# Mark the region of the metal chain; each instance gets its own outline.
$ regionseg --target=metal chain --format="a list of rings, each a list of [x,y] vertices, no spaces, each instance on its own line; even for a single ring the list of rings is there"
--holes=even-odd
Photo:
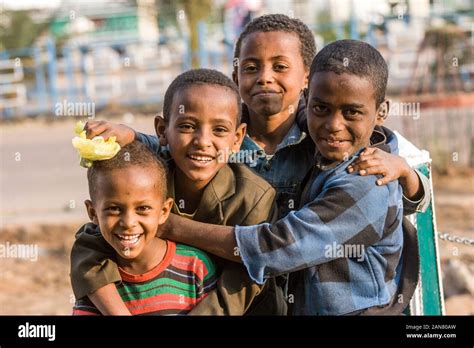
[[[438,236],[441,240],[445,240],[450,242],[468,245],[474,246],[474,239],[468,238],[466,237],[462,237],[450,234],[445,232],[445,233],[438,232]]]

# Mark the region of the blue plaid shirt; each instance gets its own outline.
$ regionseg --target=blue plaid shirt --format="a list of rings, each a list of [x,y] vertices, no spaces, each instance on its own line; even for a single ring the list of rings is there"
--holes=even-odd
[[[380,187],[375,184],[375,176],[360,176],[347,173],[346,168],[358,155],[360,151],[346,161],[324,165],[323,160],[318,158],[301,199],[302,207],[273,224],[266,223],[255,226],[236,226],[236,238],[242,259],[252,279],[261,284],[268,278],[288,272],[302,271],[302,282],[296,286],[294,314],[299,315],[341,315],[371,307],[384,305],[389,302],[397,287],[399,265],[403,242],[402,225],[403,212],[401,188],[396,180]],[[376,129],[371,139],[373,144],[393,153],[398,152],[396,136],[385,128],[388,138]]]

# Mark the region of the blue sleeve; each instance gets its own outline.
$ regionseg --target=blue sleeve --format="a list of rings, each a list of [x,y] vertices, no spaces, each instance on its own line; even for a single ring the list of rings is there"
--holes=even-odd
[[[371,245],[382,239],[388,209],[395,209],[398,215],[402,214],[400,189],[397,181],[385,186],[375,186],[373,176],[344,176],[327,181],[321,193],[299,210],[290,212],[287,216],[273,224],[266,223],[253,226],[236,226],[235,233],[241,257],[251,278],[260,285],[267,278],[328,262],[338,258],[333,255],[327,255],[328,246],[350,244]],[[392,195],[399,202],[392,202],[396,207],[389,207],[390,190],[397,190],[399,197]]]
[[[136,139],[144,144],[155,153],[157,154],[161,152],[163,147],[159,145],[159,140],[157,136],[144,134],[142,133],[136,132]]]

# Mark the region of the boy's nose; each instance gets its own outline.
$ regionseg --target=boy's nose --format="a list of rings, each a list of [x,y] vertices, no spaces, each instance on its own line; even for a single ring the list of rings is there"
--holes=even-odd
[[[120,227],[121,227],[127,230],[130,229],[134,228],[137,224],[137,221],[136,216],[133,211],[132,213],[131,211],[129,212],[125,212],[120,220]]]
[[[195,134],[194,141],[194,145],[200,148],[203,148],[211,146],[212,142],[212,135],[210,130],[201,130],[200,132],[196,132]]]
[[[259,72],[258,77],[257,83],[261,85],[265,85],[273,82],[273,69],[270,67],[262,67]]]
[[[339,112],[334,112],[331,116],[327,118],[325,123],[325,127],[328,131],[333,133],[336,132],[343,130],[344,126],[344,119],[343,115]]]

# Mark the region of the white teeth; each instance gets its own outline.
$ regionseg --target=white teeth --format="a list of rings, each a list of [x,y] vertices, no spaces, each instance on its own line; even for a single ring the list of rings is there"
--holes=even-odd
[[[134,235],[118,235],[119,238],[125,240],[133,241],[138,240],[138,239],[140,235],[138,234]]]
[[[213,157],[205,156],[201,156],[189,155],[190,158],[194,160],[196,160],[202,162],[209,162],[213,160]]]

